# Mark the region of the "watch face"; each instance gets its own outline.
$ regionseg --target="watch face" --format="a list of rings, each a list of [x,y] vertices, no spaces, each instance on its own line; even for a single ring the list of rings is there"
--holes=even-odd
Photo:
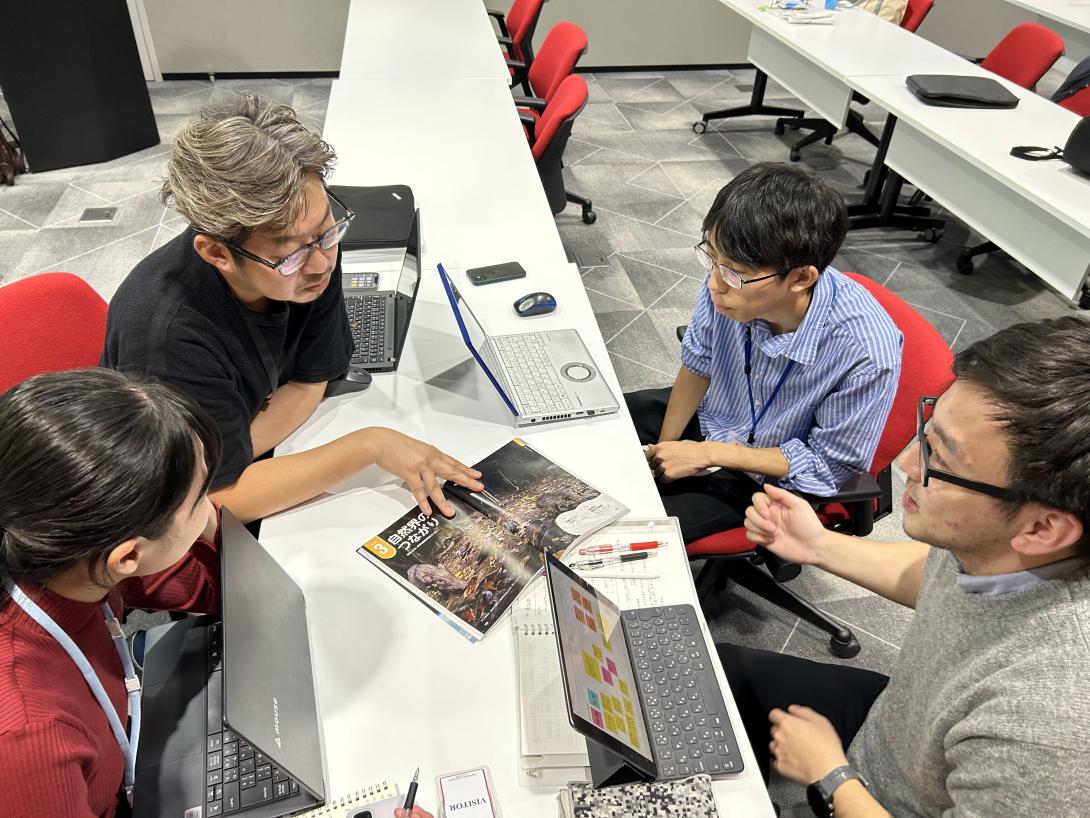
[[[807,798],[810,807],[814,814],[820,818],[830,818],[833,814],[831,800],[826,797],[816,782],[808,785],[806,790]]]

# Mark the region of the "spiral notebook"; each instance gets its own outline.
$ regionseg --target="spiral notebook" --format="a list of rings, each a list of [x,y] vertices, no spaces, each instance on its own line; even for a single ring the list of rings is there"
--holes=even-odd
[[[343,818],[351,812],[360,807],[398,795],[399,791],[397,785],[393,783],[391,778],[384,778],[379,781],[360,788],[354,792],[339,798],[331,799],[323,806],[318,809],[299,814],[294,818]]]

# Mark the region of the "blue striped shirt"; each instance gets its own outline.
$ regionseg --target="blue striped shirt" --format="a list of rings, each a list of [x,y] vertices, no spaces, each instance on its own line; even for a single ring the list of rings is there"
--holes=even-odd
[[[789,464],[789,474],[778,483],[793,490],[820,495],[834,494],[852,474],[868,471],[898,386],[903,336],[885,311],[863,286],[830,267],[819,276],[807,313],[796,331],[775,336],[762,318],[749,322],[752,332],[751,375],[755,411],[759,414],[790,360],[795,363],[767,412],[757,425],[753,446],[761,448],[779,447]],[[706,280],[682,344],[681,361],[688,370],[712,381],[697,411],[702,433],[709,440],[746,444],[752,421],[743,359],[747,325],[714,312]]]

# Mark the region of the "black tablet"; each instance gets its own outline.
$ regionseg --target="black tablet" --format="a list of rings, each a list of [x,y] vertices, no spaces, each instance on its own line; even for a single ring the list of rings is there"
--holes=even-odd
[[[621,757],[653,780],[657,775],[657,769],[619,609],[550,553],[546,558],[546,575],[562,671],[569,720],[577,731]]]

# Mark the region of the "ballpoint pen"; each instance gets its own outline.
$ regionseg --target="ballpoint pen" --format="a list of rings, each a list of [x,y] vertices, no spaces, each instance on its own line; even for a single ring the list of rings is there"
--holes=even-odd
[[[419,771],[419,767],[417,767],[410,784],[402,808],[403,814],[403,818],[409,818],[413,810],[416,792],[417,792]]]
[[[582,555],[592,555],[633,552],[658,549],[666,544],[660,541],[643,541],[629,543],[619,542],[611,544],[605,544],[579,547],[578,553]]]
[[[652,551],[642,551],[637,553],[627,553],[616,555],[607,556],[596,559],[574,561],[569,563],[569,567],[579,569],[590,569],[616,565],[629,562],[648,559],[656,554]]]

